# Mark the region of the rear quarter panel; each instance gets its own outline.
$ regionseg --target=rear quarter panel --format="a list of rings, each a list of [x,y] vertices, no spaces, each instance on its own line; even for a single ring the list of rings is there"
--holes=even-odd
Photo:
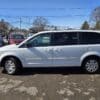
[[[100,45],[99,44],[96,44],[92,45],[88,45],[88,50],[87,48],[88,51],[83,54],[80,59],[81,65],[83,61],[86,57],[92,56],[92,55],[100,57]]]

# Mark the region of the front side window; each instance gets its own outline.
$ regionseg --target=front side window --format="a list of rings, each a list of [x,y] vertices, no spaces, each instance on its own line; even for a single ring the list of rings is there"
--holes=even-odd
[[[36,36],[28,41],[27,40],[27,44],[26,42],[27,46],[31,47],[44,46],[49,46],[51,42],[51,35],[49,34],[42,34],[37,36]]]
[[[53,36],[53,43],[51,44],[56,45],[72,45],[77,44],[78,40],[78,37],[76,32],[62,32],[60,33],[54,33]]]

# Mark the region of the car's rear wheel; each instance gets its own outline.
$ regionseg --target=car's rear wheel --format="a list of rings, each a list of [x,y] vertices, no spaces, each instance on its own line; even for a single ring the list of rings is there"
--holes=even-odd
[[[99,68],[100,64],[98,59],[94,57],[89,57],[91,58],[86,59],[83,64],[83,66],[86,72],[90,73],[94,73],[98,72],[100,67]]]
[[[6,59],[5,60],[4,65],[4,69],[7,74],[12,75],[17,73],[18,71],[18,67],[19,61],[18,63],[17,59],[10,57]]]

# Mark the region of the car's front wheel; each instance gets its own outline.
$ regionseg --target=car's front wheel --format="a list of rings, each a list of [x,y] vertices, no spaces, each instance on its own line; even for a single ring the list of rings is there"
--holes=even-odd
[[[4,63],[4,69],[7,74],[12,75],[16,73],[17,73],[18,69],[18,61],[14,58],[10,57],[6,59]]]
[[[100,67],[98,66],[100,66],[99,61],[97,58],[93,57],[86,59],[84,62],[83,66],[86,72],[91,73],[95,73],[99,71]]]

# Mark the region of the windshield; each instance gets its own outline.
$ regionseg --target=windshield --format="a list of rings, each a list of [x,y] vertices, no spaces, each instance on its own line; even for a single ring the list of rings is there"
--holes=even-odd
[[[13,37],[11,38],[16,39],[24,39],[24,36],[19,34],[15,34],[11,36]]]

